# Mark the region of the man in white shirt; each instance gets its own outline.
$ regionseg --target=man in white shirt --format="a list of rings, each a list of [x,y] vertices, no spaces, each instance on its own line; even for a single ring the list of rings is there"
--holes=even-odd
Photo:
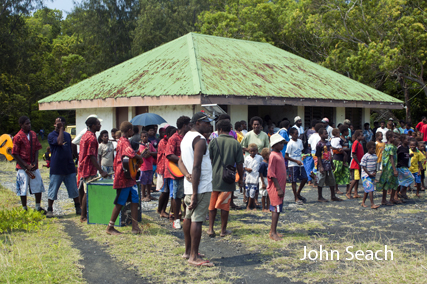
[[[333,128],[329,125],[329,119],[325,117],[325,118],[322,119],[322,123],[326,124],[325,125],[326,130],[328,134],[328,139],[329,141],[332,137],[332,132]]]
[[[298,136],[302,135],[304,132],[304,127],[302,125],[302,120],[300,116],[296,116],[294,119],[294,123],[295,123],[293,127],[297,129],[298,131]]]
[[[180,145],[181,149],[181,156],[178,163],[181,171],[185,176],[184,183],[184,193],[185,195],[184,202],[187,207],[183,228],[185,243],[185,252],[182,258],[187,258],[190,265],[195,266],[206,266],[211,267],[215,264],[201,258],[198,253],[202,230],[202,224],[205,219],[208,212],[212,190],[212,167],[206,140],[203,134],[210,132],[212,119],[202,112],[198,112],[193,117],[191,121],[193,125],[192,129],[186,133]]]
[[[385,143],[387,142],[386,134],[389,130],[389,129],[385,127],[385,123],[386,122],[382,121],[380,123],[380,128],[377,129],[377,132],[381,132],[383,135],[383,137],[382,142]]]

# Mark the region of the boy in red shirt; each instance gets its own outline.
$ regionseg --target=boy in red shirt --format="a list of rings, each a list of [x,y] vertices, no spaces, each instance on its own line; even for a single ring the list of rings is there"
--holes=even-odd
[[[287,176],[285,162],[281,152],[284,146],[285,139],[279,134],[273,134],[270,138],[270,143],[272,150],[269,159],[268,169],[267,173],[268,181],[268,185],[267,189],[270,200],[270,210],[272,213],[272,220],[270,233],[269,235],[272,240],[277,241],[281,240],[281,235],[276,232],[280,212],[284,211],[283,210],[283,202]]]
[[[139,201],[136,180],[126,178],[123,168],[122,161],[122,157],[126,156],[130,158],[136,158],[140,161],[142,161],[142,157],[136,154],[131,145],[127,137],[132,137],[133,133],[133,125],[129,122],[122,122],[120,129],[122,136],[118,141],[116,151],[116,156],[114,160],[114,170],[115,176],[113,184],[113,188],[117,190],[117,194],[114,202],[115,206],[112,212],[112,215],[108,227],[107,225],[106,233],[110,235],[117,235],[122,234],[114,228],[114,224],[122,208],[130,198],[131,202],[132,229],[132,233],[139,234],[142,232],[138,224],[138,205]]]
[[[142,194],[144,202],[148,202],[152,200],[158,200],[151,196],[151,187],[153,180],[153,164],[157,155],[156,149],[154,147],[148,140],[148,131],[143,130],[140,135],[142,143],[139,148],[139,152],[142,153],[146,149],[148,149],[147,157],[143,157],[143,163],[140,168],[141,173],[140,178]]]
[[[362,197],[358,195],[358,191],[357,193],[360,177],[360,173],[361,169],[360,162],[364,155],[364,151],[361,142],[364,138],[362,130],[358,130],[354,133],[353,137],[355,141],[352,146],[352,156],[353,158],[351,162],[350,169],[351,177],[351,181],[349,189],[346,194],[347,199],[351,199],[351,194],[353,187],[355,190],[353,198],[360,198]]]

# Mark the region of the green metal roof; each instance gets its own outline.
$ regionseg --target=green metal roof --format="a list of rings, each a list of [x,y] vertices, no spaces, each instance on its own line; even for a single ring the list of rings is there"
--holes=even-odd
[[[275,47],[270,44],[190,33],[91,77],[81,82],[45,98],[38,103],[142,96],[187,95],[196,95],[201,94],[211,96],[221,95],[313,99],[325,99],[372,102],[386,102],[403,103],[397,99],[298,56]]]

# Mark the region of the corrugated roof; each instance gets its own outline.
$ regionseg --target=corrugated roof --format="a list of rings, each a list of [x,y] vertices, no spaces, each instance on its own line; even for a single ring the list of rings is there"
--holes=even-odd
[[[189,96],[201,94],[211,96],[218,95],[317,99],[326,99],[356,101],[402,103],[402,101],[305,59],[275,47],[270,44],[190,33],[102,72],[83,81],[43,99],[39,103],[88,100],[112,98],[176,95],[185,95]]]

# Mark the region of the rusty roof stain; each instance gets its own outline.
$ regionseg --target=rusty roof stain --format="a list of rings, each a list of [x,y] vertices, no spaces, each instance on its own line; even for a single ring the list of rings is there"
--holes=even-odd
[[[43,99],[39,103],[80,100],[86,100],[140,96],[189,95],[196,95],[201,94],[209,96],[223,95],[292,98],[317,99],[376,102],[387,102],[402,103],[402,101],[319,65],[269,44],[250,41],[211,36],[194,33],[190,33],[93,76]]]

